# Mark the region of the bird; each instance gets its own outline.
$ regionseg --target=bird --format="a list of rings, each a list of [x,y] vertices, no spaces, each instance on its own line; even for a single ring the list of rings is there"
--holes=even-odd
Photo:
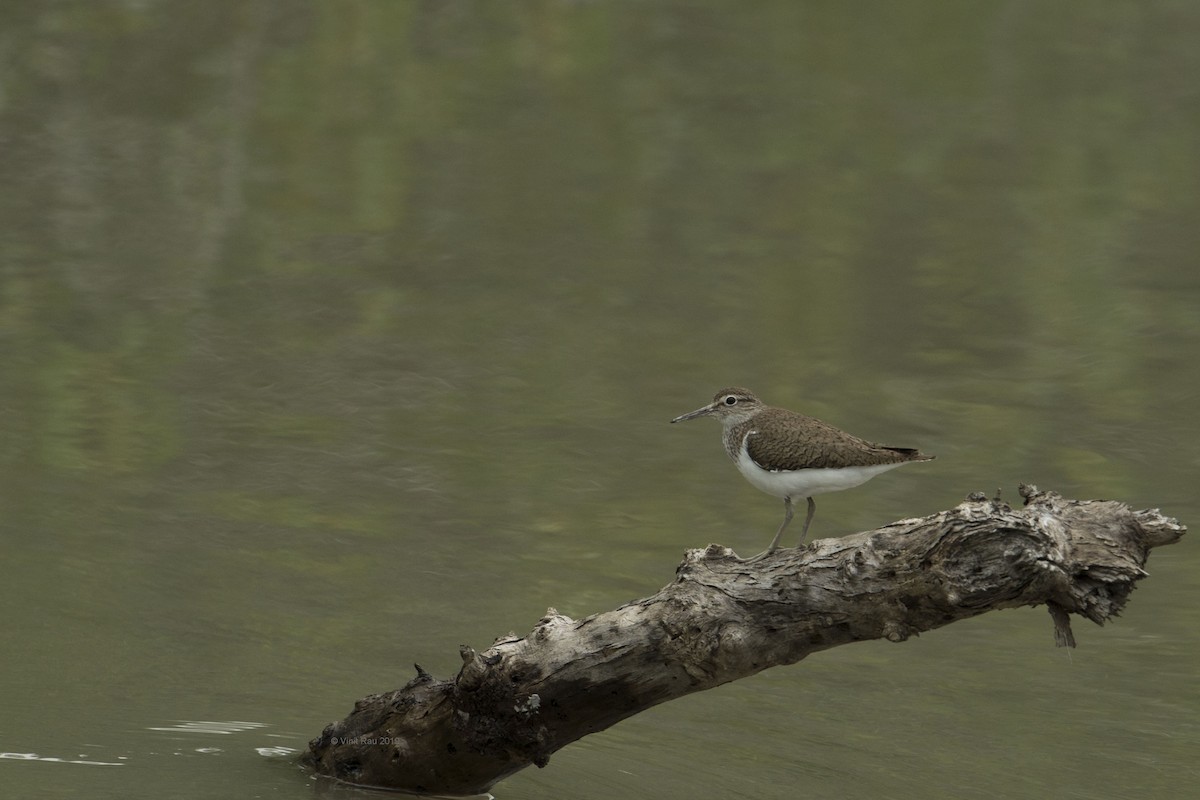
[[[728,387],[717,392],[711,403],[672,419],[671,424],[705,416],[713,416],[722,423],[724,448],[744,478],[758,489],[785,500],[785,517],[764,556],[775,551],[794,513],[793,500],[807,498],[807,512],[798,547],[803,545],[815,511],[814,495],[853,488],[884,472],[907,464],[933,460],[935,456],[924,454],[917,449],[882,445],[864,440],[819,419],[786,409],[768,406],[751,391],[740,387]]]

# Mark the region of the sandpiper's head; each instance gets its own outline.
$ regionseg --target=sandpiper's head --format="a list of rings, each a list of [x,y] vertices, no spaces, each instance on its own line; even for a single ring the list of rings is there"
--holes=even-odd
[[[683,421],[702,416],[713,415],[725,425],[733,425],[745,421],[764,408],[764,404],[748,389],[737,387],[728,387],[717,392],[711,403],[695,410],[672,419],[672,423]]]

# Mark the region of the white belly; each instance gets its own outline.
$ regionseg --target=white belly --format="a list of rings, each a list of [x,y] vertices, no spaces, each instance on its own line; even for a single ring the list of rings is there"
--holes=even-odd
[[[737,468],[750,483],[760,490],[777,497],[805,497],[848,489],[859,485],[884,472],[911,462],[900,462],[888,464],[854,467],[810,469],[791,471],[768,471],[760,467],[751,460],[743,447],[736,462]]]

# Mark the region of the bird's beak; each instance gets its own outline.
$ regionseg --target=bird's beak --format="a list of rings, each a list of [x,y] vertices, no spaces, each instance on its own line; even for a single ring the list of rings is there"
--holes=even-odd
[[[671,420],[671,423],[690,420],[698,417],[712,414],[716,411],[717,406],[714,402],[710,404],[679,416]]]

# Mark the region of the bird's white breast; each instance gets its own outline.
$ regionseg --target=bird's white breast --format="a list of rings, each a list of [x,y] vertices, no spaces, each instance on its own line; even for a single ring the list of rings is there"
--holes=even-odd
[[[837,468],[818,468],[789,471],[785,470],[771,471],[763,469],[749,457],[744,439],[735,463],[739,471],[755,488],[777,497],[804,497],[848,489],[859,485],[882,473],[911,462],[900,462],[878,465]]]

